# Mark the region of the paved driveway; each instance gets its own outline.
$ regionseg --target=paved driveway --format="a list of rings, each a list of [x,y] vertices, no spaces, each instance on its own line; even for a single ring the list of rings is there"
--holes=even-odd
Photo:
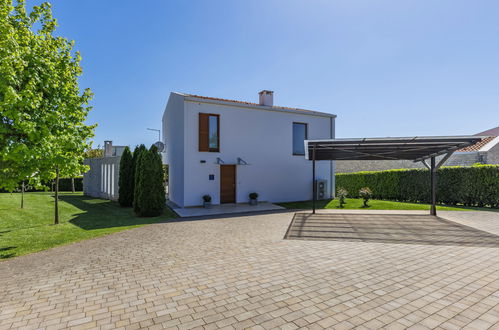
[[[499,328],[499,249],[492,247],[430,245],[335,241],[282,240],[294,213],[273,214],[156,224],[6,261],[0,263],[0,328],[147,328],[248,328],[348,328],[371,329],[383,327],[397,329],[407,328],[418,329],[436,328],[453,329],[465,327],[472,329]],[[440,212],[441,216],[451,217],[462,224],[476,223],[479,229],[499,233],[499,218],[497,213],[460,212],[450,213]]]

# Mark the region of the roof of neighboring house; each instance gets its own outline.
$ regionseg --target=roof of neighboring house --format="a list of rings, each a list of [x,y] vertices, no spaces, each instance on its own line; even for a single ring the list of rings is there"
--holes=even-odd
[[[457,152],[470,152],[479,151],[489,143],[493,141],[496,137],[497,136],[489,136],[485,137],[480,141],[473,145],[457,150]],[[475,135],[478,136],[479,134]]]
[[[204,100],[215,101],[227,103],[232,103],[236,105],[242,105],[254,107],[270,108],[271,109],[284,111],[288,110],[292,111],[305,112],[314,115],[314,114],[319,115],[331,117],[336,117],[336,115],[329,113],[322,112],[311,110],[298,108],[278,106],[266,106],[251,102],[236,100],[212,97],[203,96],[192,94],[178,93],[180,94],[189,97]]]
[[[474,135],[478,136],[499,136],[499,126],[496,127],[476,134]]]

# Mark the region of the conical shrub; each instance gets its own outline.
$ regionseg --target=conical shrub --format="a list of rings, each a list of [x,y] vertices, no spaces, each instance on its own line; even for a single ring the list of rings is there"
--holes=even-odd
[[[120,160],[119,181],[119,196],[118,200],[120,205],[123,207],[131,207],[133,203],[134,190],[133,159],[132,154],[128,146],[125,148]]]
[[[140,195],[141,195],[139,183],[143,174],[144,169],[142,165],[144,154],[148,152],[145,146],[142,144],[134,150],[133,159],[134,186],[133,203],[134,212],[139,214],[140,208],[138,200]]]
[[[157,148],[153,145],[149,151],[144,151],[138,164],[138,172],[140,176],[138,182],[139,187],[137,196],[138,212],[139,215],[148,217],[153,216],[157,216],[163,213],[166,201],[164,183],[164,176],[162,163],[160,154],[158,152]]]

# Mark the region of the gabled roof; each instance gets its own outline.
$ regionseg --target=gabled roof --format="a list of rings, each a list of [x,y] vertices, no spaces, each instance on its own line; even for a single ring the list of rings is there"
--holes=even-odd
[[[474,135],[478,136],[499,136],[499,126],[496,127],[476,134]]]
[[[298,108],[279,106],[266,106],[251,102],[236,100],[220,98],[203,96],[193,94],[177,93],[184,96],[192,101],[207,101],[211,103],[217,103],[226,105],[243,106],[243,107],[258,108],[269,110],[273,110],[278,111],[303,113],[305,114],[323,116],[336,118],[336,115],[329,113],[322,112],[311,110]]]
[[[472,152],[479,151],[488,144],[493,141],[496,137],[497,136],[488,136],[486,137],[485,137],[480,141],[474,144],[464,148],[457,150],[457,152]]]

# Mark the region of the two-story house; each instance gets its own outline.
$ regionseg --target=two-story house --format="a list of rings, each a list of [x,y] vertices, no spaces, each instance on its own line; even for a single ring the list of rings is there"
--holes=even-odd
[[[226,203],[247,203],[249,193],[255,192],[259,194],[259,200],[271,202],[283,202],[309,200],[312,198],[312,181],[311,162],[305,159],[304,139],[327,139],[335,137],[335,115],[321,112],[273,105],[273,91],[265,91],[259,92],[259,103],[254,103],[177,93],[171,93],[163,116],[163,137],[166,148],[165,162],[169,169],[169,200],[181,207],[198,206],[202,204],[202,195],[211,195],[213,204]],[[316,178],[326,181],[327,197],[332,196],[334,191],[334,163],[329,161],[318,162]]]

